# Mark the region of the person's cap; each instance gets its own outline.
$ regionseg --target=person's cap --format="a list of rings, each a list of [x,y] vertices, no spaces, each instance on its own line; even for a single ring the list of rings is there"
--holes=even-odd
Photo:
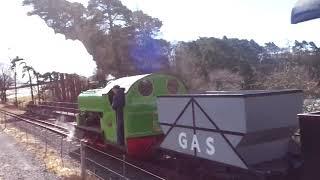
[[[120,89],[120,86],[118,85],[113,86],[114,89]]]

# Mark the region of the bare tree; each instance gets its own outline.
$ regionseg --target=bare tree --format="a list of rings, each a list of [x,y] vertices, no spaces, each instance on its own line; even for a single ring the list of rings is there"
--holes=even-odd
[[[47,82],[49,79],[49,83],[47,85],[46,83],[46,88],[44,89],[49,89],[52,93],[52,97],[56,96],[55,95],[55,93],[53,85],[52,85],[54,80],[53,73],[51,72],[47,72],[43,74],[42,73],[43,82]]]
[[[209,77],[210,81],[209,86],[210,90],[218,90],[216,91],[225,90],[240,90],[241,88],[241,86],[244,80],[244,78],[237,73],[234,73],[228,70],[224,69],[218,69],[209,73]]]
[[[316,97],[320,95],[320,93],[319,89],[317,85],[318,81],[310,76],[307,72],[306,67],[301,66],[287,65],[286,67],[280,68],[275,69],[274,72],[273,72],[262,81],[261,79],[261,82],[264,86],[265,89],[300,89],[304,90],[305,94],[309,96],[314,96]]]
[[[11,65],[10,66],[11,69],[14,73],[14,79],[15,95],[15,100],[14,104],[17,106],[18,105],[17,96],[17,72],[16,70],[17,66],[17,62],[22,61],[23,59],[18,57],[17,55],[16,58],[15,58],[11,60],[10,61]]]
[[[33,68],[32,69],[33,73],[36,79],[37,92],[38,96],[38,102],[42,101],[41,100],[40,87],[40,83],[44,82],[42,81],[41,80],[42,74],[38,72]]]
[[[30,90],[32,102],[34,103],[34,96],[33,89],[32,78],[31,73],[35,72],[34,71],[34,68],[30,66],[27,65],[26,62],[22,62],[19,64],[24,64],[22,72],[23,74],[22,79],[26,74],[27,73],[29,80]]]
[[[10,87],[10,86],[14,84],[14,80],[10,72],[10,67],[6,67],[5,65],[1,65],[0,80],[0,98],[2,103],[6,103],[7,101],[7,91]]]

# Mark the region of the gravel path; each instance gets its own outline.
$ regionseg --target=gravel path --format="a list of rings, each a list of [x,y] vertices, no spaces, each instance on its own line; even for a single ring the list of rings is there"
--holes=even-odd
[[[59,179],[55,175],[45,172],[42,164],[34,158],[34,156],[22,149],[19,144],[16,143],[14,139],[0,131],[0,180],[33,180],[37,179],[42,180],[52,180]]]

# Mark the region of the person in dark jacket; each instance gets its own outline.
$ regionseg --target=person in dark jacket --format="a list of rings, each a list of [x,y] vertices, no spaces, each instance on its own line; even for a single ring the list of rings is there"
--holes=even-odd
[[[115,111],[116,112],[117,134],[117,143],[120,145],[124,145],[124,124],[123,113],[123,109],[125,105],[125,97],[124,90],[117,85],[115,86],[114,86],[112,90],[114,94],[113,96],[112,107]]]

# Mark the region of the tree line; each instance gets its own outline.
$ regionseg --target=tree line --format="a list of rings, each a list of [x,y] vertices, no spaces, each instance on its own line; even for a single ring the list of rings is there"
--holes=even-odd
[[[314,42],[298,41],[286,47],[280,47],[272,42],[260,45],[253,40],[247,40],[225,37],[221,38],[203,37],[193,41],[172,43],[160,38],[159,35],[162,24],[161,20],[150,16],[141,11],[133,11],[122,4],[120,0],[89,0],[87,8],[79,3],[74,3],[64,0],[24,0],[23,5],[32,7],[28,15],[38,15],[57,33],[61,33],[68,39],[81,41],[87,50],[92,56],[97,65],[95,76],[96,80],[104,80],[108,73],[118,77],[144,73],[159,72],[171,73],[180,77],[191,90],[227,90],[250,89],[267,89],[298,88],[306,90],[308,96],[317,96],[320,76],[320,50]]]
[[[252,40],[242,40],[235,38],[231,38],[223,37],[222,39],[216,38],[201,38],[195,41],[189,42],[181,42],[176,45],[174,56],[174,71],[193,89],[233,90],[246,89],[282,89],[297,88],[305,90],[307,96],[319,96],[320,74],[320,49],[314,42],[296,41],[293,44],[286,47],[278,47],[274,42],[266,43],[263,47]]]
[[[8,100],[7,95],[8,95],[7,91],[10,89],[14,89],[14,104],[18,106],[18,88],[29,87],[30,89],[30,95],[32,103],[38,102],[46,100],[63,101],[67,101],[74,102],[81,91],[89,88],[88,83],[86,78],[73,74],[62,73],[54,71],[50,72],[40,73],[33,67],[28,64],[26,60],[18,56],[10,60],[10,64],[9,68],[4,65],[1,66],[0,79],[0,86],[1,92],[0,94],[1,102],[6,103]],[[27,82],[25,83],[27,86],[18,87],[17,82],[20,82],[23,77],[27,77]],[[46,92],[50,94],[45,95]],[[24,95],[28,97],[28,94]]]

